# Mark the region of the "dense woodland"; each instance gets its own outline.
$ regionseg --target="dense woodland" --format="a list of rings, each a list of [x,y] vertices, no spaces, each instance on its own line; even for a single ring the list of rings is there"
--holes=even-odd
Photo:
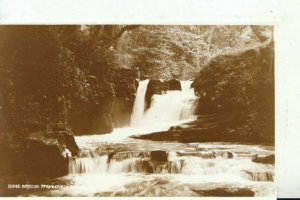
[[[9,148],[17,142],[26,138],[41,138],[42,142],[51,139],[57,146],[56,138],[59,146],[69,147],[75,155],[78,148],[70,135],[105,133],[111,132],[113,128],[127,125],[129,121],[137,87],[137,80],[152,79],[167,81],[174,79],[181,80],[194,80],[193,86],[199,98],[198,114],[227,114],[231,113],[237,116],[229,126],[222,129],[231,133],[264,137],[268,143],[274,141],[274,59],[272,31],[272,27],[264,26],[154,26],[132,25],[99,25],[95,26],[0,26],[0,127],[1,143]],[[68,135],[61,138],[60,134]]]

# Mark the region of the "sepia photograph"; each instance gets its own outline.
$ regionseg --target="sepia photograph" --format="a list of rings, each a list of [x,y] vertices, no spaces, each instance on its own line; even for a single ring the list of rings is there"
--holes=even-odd
[[[112,24],[79,24],[75,25],[0,25],[0,197],[276,197],[275,148],[275,105],[274,71],[275,50],[274,27],[269,25],[180,25]]]

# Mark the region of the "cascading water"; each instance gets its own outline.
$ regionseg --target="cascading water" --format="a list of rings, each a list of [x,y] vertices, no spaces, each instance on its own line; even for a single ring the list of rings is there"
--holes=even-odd
[[[162,95],[153,95],[151,102],[150,108],[144,113],[142,120],[142,126],[148,127],[154,124],[164,123],[168,124],[179,121],[184,120],[193,120],[197,118],[194,114],[197,98],[194,93],[193,89],[190,88],[192,81],[181,81],[182,91],[168,91]]]
[[[274,174],[269,166],[262,167],[260,164],[253,163],[250,159],[247,159],[243,156],[237,156],[233,158],[227,155],[233,154],[231,152],[217,151],[192,152],[186,153],[171,151],[168,152],[168,159],[161,161],[156,161],[151,158],[151,151],[131,151],[119,152],[109,155],[99,151],[82,151],[78,158],[72,159],[69,166],[69,172],[73,174],[82,173],[127,173],[131,172],[135,173],[174,174],[201,175],[205,178],[210,178],[211,175],[219,177],[226,175],[231,175],[231,179],[235,178],[253,181],[262,181],[264,182],[273,181]]]
[[[133,108],[133,112],[131,118],[131,125],[132,127],[136,126],[140,124],[142,120],[145,108],[145,97],[149,80],[143,80],[142,82],[141,80],[137,89],[137,92]]]
[[[133,108],[133,112],[131,118],[131,122],[129,127],[119,128],[115,128],[112,133],[100,135],[86,136],[77,137],[76,141],[78,145],[83,147],[87,147],[88,143],[93,143],[92,146],[96,140],[100,141],[104,141],[112,143],[124,142],[124,138],[125,139],[133,135],[139,135],[146,134],[159,131],[166,131],[172,126],[181,124],[189,122],[195,120],[194,110],[195,110],[198,97],[196,97],[192,88],[190,88],[192,81],[180,81],[182,89],[181,91],[166,91],[166,93],[161,95],[154,95],[152,96],[150,108],[145,111],[145,97],[149,80],[144,80],[139,83]]]
[[[146,112],[145,109],[145,97],[149,80],[144,80],[139,82],[139,84],[133,108],[133,112],[131,118],[131,127],[115,129],[111,134],[96,136],[99,141],[119,142],[133,134],[137,134],[150,133],[156,131],[166,130],[173,125],[179,124],[188,121],[194,120],[196,117],[194,114],[195,107],[197,99],[191,86],[192,81],[181,81],[181,91],[168,91],[164,94],[160,95],[153,95],[150,107]],[[107,162],[104,162],[103,157],[98,155],[95,152],[91,153],[85,153],[76,158],[72,161],[70,163],[69,171],[72,173],[77,172],[81,173],[90,172],[94,172],[95,169],[105,169]],[[83,143],[82,147],[86,147],[86,143],[85,138],[94,141],[97,139],[92,136],[88,136],[86,137],[81,137],[82,140],[77,142],[79,146]],[[104,165],[102,166],[96,166],[98,165]]]
[[[180,81],[182,89],[181,91],[166,91],[166,93],[161,95],[153,95],[151,102],[150,108],[145,112],[145,98],[147,87],[149,80],[145,80],[140,82],[139,86],[138,86],[136,98],[134,104],[133,111],[131,119],[131,127],[143,127],[147,129],[155,124],[165,124],[171,126],[175,121],[175,123],[182,120],[192,120],[196,118],[194,114],[195,107],[197,99],[194,93],[193,89],[190,88],[192,81]]]
[[[238,187],[242,185],[255,191],[255,196],[265,196],[274,195],[274,165],[267,165],[252,162],[251,158],[254,154],[263,155],[272,155],[273,150],[259,146],[221,144],[188,144],[139,140],[128,137],[136,134],[146,134],[151,132],[168,130],[172,126],[197,119],[194,113],[197,99],[191,86],[191,81],[181,81],[181,91],[167,91],[163,94],[152,96],[150,107],[145,111],[145,97],[149,80],[144,80],[139,83],[133,109],[130,127],[119,128],[108,134],[76,137],[76,141],[82,150],[78,156],[69,160],[69,175],[62,179],[75,185],[64,190],[54,191],[60,195],[86,195],[90,196],[110,194],[114,197],[116,191],[121,192],[126,191],[126,195],[146,196],[150,195],[167,195],[159,193],[161,185],[157,183],[164,183],[166,188],[173,187],[179,188],[183,187],[181,194],[189,195],[194,194],[192,188],[190,191],[188,185],[195,184],[199,187],[212,189],[220,187]],[[138,184],[141,189],[140,193],[132,192]],[[158,152],[162,155],[158,157],[153,156],[153,152]],[[83,190],[78,190],[78,186],[84,186]]]
[[[198,97],[196,97],[192,88],[190,88],[192,81],[180,81],[182,89],[181,91],[168,91],[164,94],[160,95],[153,95],[150,107],[145,111],[145,97],[149,80],[144,80],[139,82],[136,97],[134,103],[130,126],[122,128],[115,128],[112,133],[107,134],[76,137],[76,142],[80,147],[85,148],[90,145],[95,146],[95,141],[98,141],[114,143],[124,142],[124,140],[133,135],[137,135],[146,134],[159,131],[167,131],[172,126],[189,122],[195,120],[194,110],[195,110]]]

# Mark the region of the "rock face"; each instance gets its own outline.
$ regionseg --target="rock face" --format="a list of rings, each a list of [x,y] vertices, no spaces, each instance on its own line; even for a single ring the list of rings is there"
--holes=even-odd
[[[129,124],[130,120],[131,112],[134,102],[136,89],[138,84],[136,80],[137,76],[137,72],[131,69],[119,68],[111,71],[111,73],[103,87],[99,87],[102,85],[96,77],[89,79],[89,87],[93,88],[92,93],[100,93],[94,97],[87,99],[87,101],[72,101],[75,106],[72,106],[68,114],[68,123],[76,135],[98,134],[111,132],[113,127],[121,127]],[[104,95],[100,96],[101,92]]]
[[[228,128],[236,134],[243,134],[247,137],[258,138],[274,145],[274,89],[274,43],[270,42],[255,48],[228,54],[220,55],[212,59],[210,63],[201,71],[195,80],[192,85],[197,96],[199,96],[198,114],[208,115],[211,114],[221,114],[234,113],[238,116],[230,126],[223,126],[224,130]]]
[[[176,141],[185,143],[196,142],[234,142],[243,143],[260,144],[273,145],[272,141],[266,140],[264,136],[260,136],[253,134],[245,134],[237,133],[237,130],[232,130],[227,128],[236,125],[236,115],[223,115],[202,115],[198,117],[198,119],[192,122],[178,126],[172,127],[167,131],[156,132],[148,134],[136,136],[132,136],[135,138],[142,139],[147,139],[155,141]],[[227,158],[232,158],[234,154],[228,152]]]
[[[98,30],[93,37],[89,38],[80,31],[80,26],[53,28],[55,27],[31,27],[6,27],[1,30],[0,45],[3,50],[3,58],[7,58],[13,55],[14,49],[18,48],[18,52],[13,59],[1,59],[0,68],[0,108],[0,128],[10,133],[25,134],[39,131],[44,132],[50,127],[57,123],[63,123],[72,129],[75,135],[110,133],[114,124],[122,123],[123,119],[117,119],[116,111],[111,109],[113,105],[120,113],[126,113],[125,117],[128,122],[128,114],[131,110],[134,99],[136,76],[131,69],[126,69],[116,61],[115,52],[110,50],[111,45],[116,45],[117,38],[112,37],[112,30],[119,30],[119,27],[105,27],[103,32]],[[96,45],[97,41],[104,45]],[[29,45],[23,45],[25,40]]]
[[[71,132],[65,131],[58,131],[44,134],[40,133],[33,133],[24,138],[1,139],[0,160],[2,164],[0,171],[1,177],[9,177],[8,180],[15,176],[19,176],[23,177],[24,181],[44,177],[54,178],[66,175],[68,172],[68,158],[75,155],[80,151]]]
[[[166,92],[168,90],[181,90],[181,85],[179,80],[173,79],[168,81],[164,81],[164,82],[159,80],[151,79],[150,80],[148,84],[147,89],[147,90],[145,98],[146,104],[146,108],[148,108],[150,107],[151,99],[154,94],[162,94]]]
[[[135,98],[135,94],[138,86],[138,80],[137,82],[138,75],[136,71],[129,69],[118,69],[115,73],[112,81],[114,86],[115,95],[113,101],[111,114],[112,116],[113,127],[123,127],[130,124],[130,119],[133,106]]]
[[[124,98],[115,98],[112,105],[112,118],[113,126],[117,128],[118,127],[123,127],[130,124],[131,110],[132,109],[131,104],[133,104],[131,100],[132,99]]]
[[[99,104],[89,103],[84,104],[84,102],[81,107],[81,109],[72,109],[68,117],[69,122],[68,122],[70,126],[76,135],[94,134],[99,133],[108,133],[112,131],[112,121],[111,116],[109,111],[109,107],[107,108],[103,108],[103,105]]]

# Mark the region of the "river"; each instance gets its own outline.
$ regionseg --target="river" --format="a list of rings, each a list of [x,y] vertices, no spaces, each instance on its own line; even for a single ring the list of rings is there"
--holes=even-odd
[[[80,155],[69,160],[69,175],[49,181],[53,184],[62,184],[67,186],[62,188],[36,192],[29,196],[217,196],[237,194],[243,196],[252,193],[256,196],[272,197],[276,195],[274,164],[263,164],[252,162],[252,156],[256,155],[265,156],[274,154],[274,147],[268,146],[224,143],[192,143],[164,142],[134,139],[129,136],[167,130],[172,126],[192,121],[198,117],[194,115],[197,98],[190,86],[192,81],[181,81],[182,91],[168,91],[164,94],[152,96],[150,109],[145,110],[145,96],[149,80],[140,81],[133,109],[130,126],[121,128],[115,128],[112,133],[99,135],[78,136],[74,137],[81,150]]]

